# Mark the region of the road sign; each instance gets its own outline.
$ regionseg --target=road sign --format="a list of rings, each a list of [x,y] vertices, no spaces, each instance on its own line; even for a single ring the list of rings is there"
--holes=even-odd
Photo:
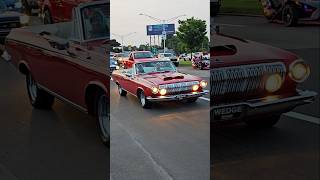
[[[167,24],[161,25],[163,24],[158,24],[156,25],[147,25],[147,35],[163,35],[163,27],[164,25],[165,33],[168,34],[175,34],[175,24]]]

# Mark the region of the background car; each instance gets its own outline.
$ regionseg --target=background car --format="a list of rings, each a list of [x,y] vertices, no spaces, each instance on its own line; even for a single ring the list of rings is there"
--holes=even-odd
[[[110,56],[110,75],[114,70],[119,69],[119,66],[117,61],[114,57]]]
[[[4,43],[5,38],[10,32],[12,28],[18,28],[24,25],[27,25],[29,21],[29,17],[16,10],[17,9],[22,6],[20,5],[16,2],[15,3],[8,6],[8,5],[4,0],[0,0],[0,43]]]
[[[158,57],[159,60],[168,60],[173,62],[176,67],[180,66],[179,65],[179,63],[178,59],[174,54],[170,53],[159,53],[157,57]]]
[[[127,69],[132,67],[132,66],[134,63],[148,60],[157,60],[157,58],[155,58],[152,52],[148,51],[134,51],[129,54],[129,58],[125,59],[122,60],[122,64],[123,68]]]
[[[320,23],[320,1],[318,0],[260,0],[261,3],[263,8],[263,12],[266,18],[270,20],[270,21],[279,20],[283,22],[286,26],[293,26],[297,25],[299,21],[312,21],[316,23]]]
[[[209,70],[210,68],[210,55],[201,55],[199,56],[195,56],[195,57],[192,61],[192,66],[193,68],[202,70],[204,69]]]

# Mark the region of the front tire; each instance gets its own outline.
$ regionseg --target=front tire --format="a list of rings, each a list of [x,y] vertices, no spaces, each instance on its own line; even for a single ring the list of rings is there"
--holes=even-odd
[[[249,127],[257,129],[267,128],[271,128],[272,127],[276,124],[277,124],[281,116],[282,115],[272,115],[274,116],[269,116],[258,119],[260,118],[258,118],[247,120],[246,123]]]
[[[119,83],[118,86],[118,91],[120,96],[126,96],[127,95],[127,91],[124,90],[120,85]]]
[[[140,103],[143,108],[147,109],[151,108],[152,104],[150,101],[148,101],[143,91],[142,91],[138,93],[138,98]]]
[[[99,133],[99,135],[104,145],[109,146],[110,138],[110,113],[108,106],[108,99],[106,95],[103,91],[101,91],[101,90],[97,92],[95,99],[95,113],[97,122],[97,126]]]
[[[47,92],[39,88],[38,87],[36,82],[33,78],[31,74],[28,74],[26,77],[26,81],[28,94],[30,102],[32,105],[34,107],[38,109],[50,109],[52,106],[54,102],[54,96],[53,96]]]

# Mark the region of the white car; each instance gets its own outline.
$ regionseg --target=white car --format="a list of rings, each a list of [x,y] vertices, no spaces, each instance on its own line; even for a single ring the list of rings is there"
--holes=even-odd
[[[173,62],[176,67],[180,66],[179,65],[179,62],[177,57],[171,53],[159,53],[158,55],[158,59],[163,60],[169,60]]]

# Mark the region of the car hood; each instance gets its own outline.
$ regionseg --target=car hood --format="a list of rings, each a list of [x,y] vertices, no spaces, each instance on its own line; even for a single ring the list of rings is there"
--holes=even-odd
[[[284,50],[259,43],[234,37],[221,34],[215,34],[213,37],[213,41],[214,45],[211,49],[211,53],[212,63],[213,67],[221,67],[225,66],[236,65],[265,62],[282,61],[286,64],[286,61],[291,61],[299,58],[294,54]]]
[[[198,81],[202,80],[201,79],[195,76],[190,75],[177,72],[169,72],[167,73],[160,73],[154,74],[140,75],[140,78],[144,79],[144,80],[149,82],[153,84],[154,85],[159,85],[176,83],[181,82]]]

